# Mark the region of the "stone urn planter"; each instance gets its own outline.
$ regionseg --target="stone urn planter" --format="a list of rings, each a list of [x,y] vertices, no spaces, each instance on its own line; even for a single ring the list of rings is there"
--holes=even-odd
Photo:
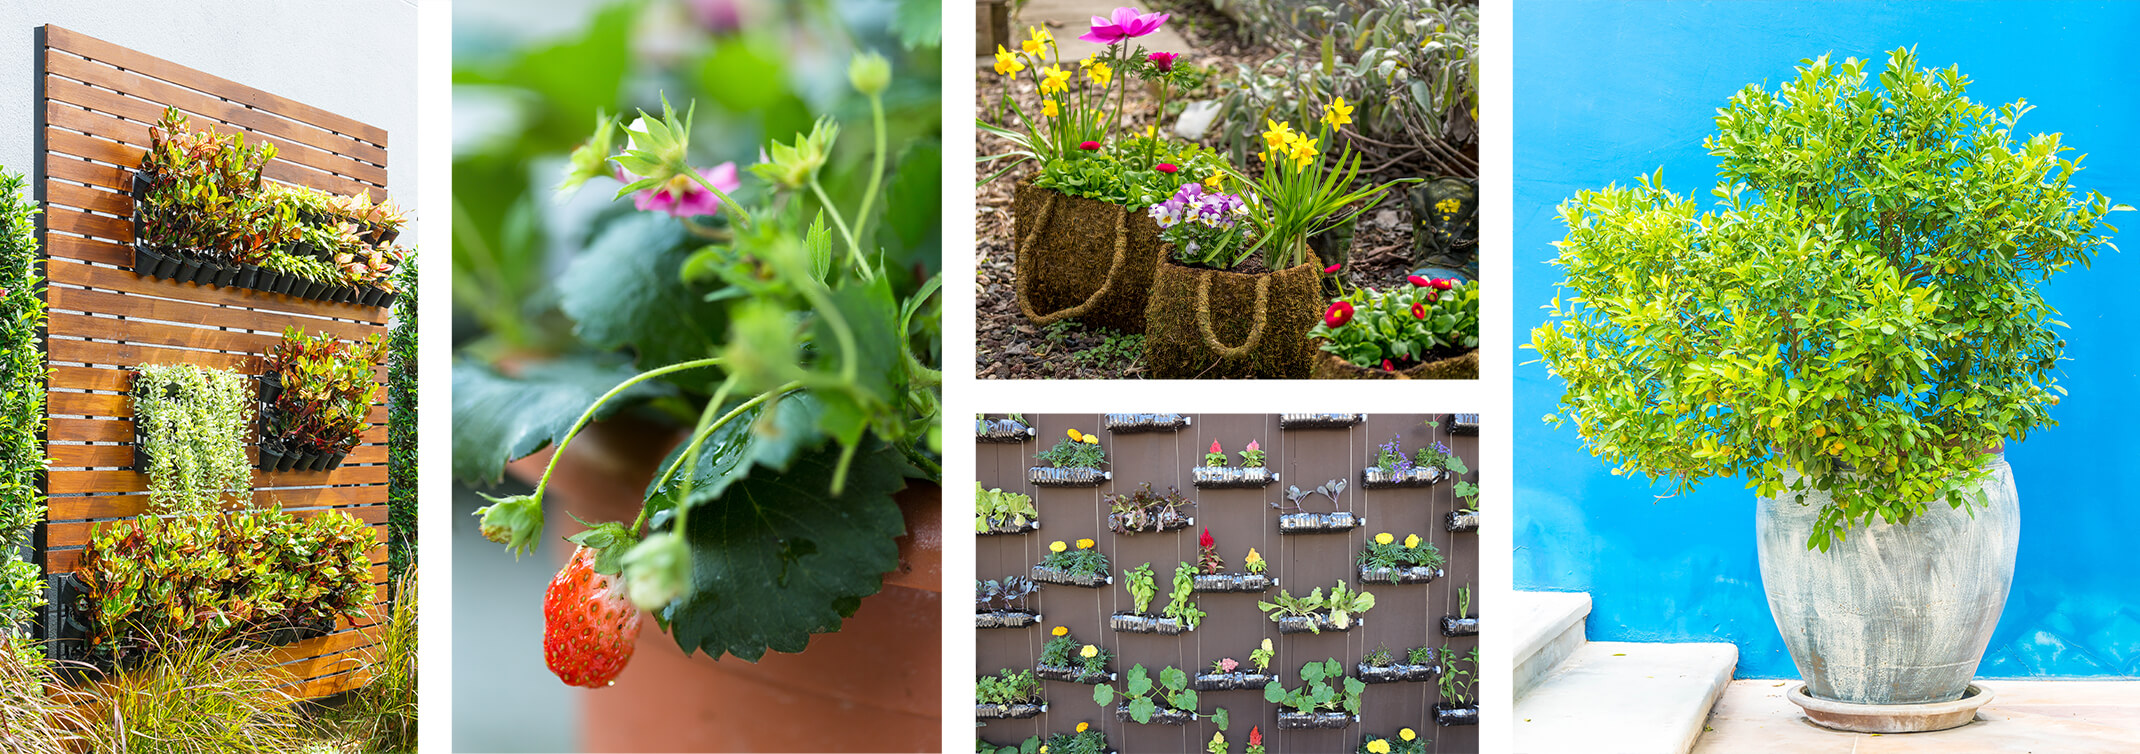
[[[1994,453],[1983,463],[1984,477],[1963,493],[1983,503],[1973,511],[1934,501],[1906,526],[1879,522],[1853,527],[1847,538],[1823,552],[1806,548],[1814,523],[1830,495],[1817,491],[1759,499],[1756,514],[1759,562],[1772,616],[1813,700],[1851,705],[1940,705],[1964,698],[2006,602],[2015,566],[2019,529],[2018,493],[2004,453]],[[1966,723],[1971,717],[1947,715],[1948,727]],[[1786,485],[1798,477],[1786,471]]]

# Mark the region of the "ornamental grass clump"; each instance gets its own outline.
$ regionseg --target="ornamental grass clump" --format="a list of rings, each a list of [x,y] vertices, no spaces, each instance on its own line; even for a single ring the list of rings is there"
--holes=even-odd
[[[2070,185],[2080,166],[2057,134],[2014,135],[2024,102],[1992,108],[1964,97],[1969,80],[1956,69],[1919,69],[1913,50],[1897,49],[1870,88],[1864,60],[1808,59],[1775,92],[1750,84],[1719,110],[1706,149],[1720,160],[1712,212],[1662,187],[1661,171],[1630,186],[1580,192],[1559,207],[1567,232],[1554,262],[1567,276],[1530,345],[1567,388],[1550,423],[1572,423],[1588,449],[1622,475],[1648,477],[1687,492],[1708,478],[1742,475],[1761,497],[1818,490],[1833,494],[1806,545],[1824,550],[1858,525],[1908,523],[1934,500],[1962,508],[1986,454],[2054,422],[2049,412],[2065,393],[2052,374],[2065,348],[2057,317],[2038,284],[2111,246],[2109,214],[2129,208]]]

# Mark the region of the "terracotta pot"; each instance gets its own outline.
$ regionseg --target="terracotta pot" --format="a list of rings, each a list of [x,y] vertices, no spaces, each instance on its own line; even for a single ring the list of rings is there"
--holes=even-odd
[[[591,752],[936,751],[941,747],[941,490],[935,485],[910,483],[898,496],[910,532],[899,540],[900,569],[886,574],[884,591],[867,598],[840,631],[813,636],[805,653],[769,653],[756,664],[730,657],[717,662],[699,654],[686,656],[671,637],[647,622],[631,664],[610,688],[578,692],[582,706],[582,750]],[[630,520],[659,462],[685,435],[668,427],[622,418],[593,425],[571,445],[549,484],[552,517],[567,511],[588,521]],[[550,459],[548,450],[508,465],[514,477],[532,484]],[[549,547],[560,565],[569,548]]]

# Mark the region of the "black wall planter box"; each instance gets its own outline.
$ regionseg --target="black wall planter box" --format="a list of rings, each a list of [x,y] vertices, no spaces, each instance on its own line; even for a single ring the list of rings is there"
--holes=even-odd
[[[1041,614],[1023,611],[991,611],[976,613],[976,629],[1013,628],[1022,628],[1040,623]]]
[[[1129,413],[1112,413],[1104,415],[1104,423],[1107,431],[1123,434],[1145,432],[1173,432],[1190,425],[1190,418],[1179,414]]]
[[[1330,429],[1347,428],[1364,421],[1364,414],[1323,414],[1306,413],[1302,414],[1280,414],[1279,425],[1282,430],[1307,429]]]
[[[1075,574],[1057,569],[1036,565],[1031,568],[1031,579],[1037,582],[1092,588],[1097,588],[1112,584],[1111,574]]]
[[[1280,475],[1264,467],[1226,467],[1199,466],[1192,469],[1194,487],[1215,489],[1262,488],[1278,480]]]
[[[1356,666],[1357,674],[1362,681],[1369,684],[1381,684],[1403,682],[1423,682],[1432,680],[1439,672],[1439,666],[1427,664],[1421,665],[1401,664],[1379,667],[1361,663]]]
[[[976,704],[976,718],[983,719],[1023,719],[1035,717],[1046,711],[1046,704],[1022,704],[1000,705]]]
[[[997,420],[977,419],[976,430],[976,441],[987,443],[1021,443],[1036,436],[1036,430],[1025,424],[1009,419]]]
[[[1028,474],[1028,482],[1040,486],[1080,487],[1097,487],[1105,481],[1111,480],[1111,473],[1090,467],[1030,467]]]
[[[1281,534],[1331,533],[1348,531],[1364,524],[1364,518],[1347,511],[1323,514],[1314,514],[1304,513],[1284,514],[1279,517],[1279,530]]]
[[[1474,636],[1478,634],[1479,624],[1479,619],[1475,617],[1466,617],[1444,616],[1441,620],[1441,631],[1444,636],[1451,637]]]
[[[1446,531],[1456,533],[1474,533],[1478,531],[1481,517],[1477,511],[1456,511],[1446,514],[1445,527]]]
[[[1110,628],[1115,631],[1125,633],[1154,634],[1169,636],[1179,635],[1189,630],[1179,619],[1170,617],[1158,617],[1139,615],[1131,613],[1116,613],[1110,617]]]
[[[1270,674],[1237,671],[1228,673],[1208,673],[1195,676],[1193,688],[1199,691],[1220,691],[1261,689],[1275,681],[1275,676]]]
[[[1355,716],[1342,712],[1324,712],[1302,713],[1290,711],[1278,712],[1278,728],[1282,730],[1325,729],[1342,729],[1357,721]]]
[[[1222,573],[1223,574],[1200,574],[1193,576],[1193,591],[1200,593],[1246,592],[1265,592],[1275,581],[1263,574]]]
[[[1441,470],[1433,467],[1414,467],[1400,474],[1393,474],[1374,467],[1369,467],[1361,470],[1362,486],[1367,489],[1415,488],[1431,486],[1441,477]]]
[[[1364,583],[1377,583],[1403,585],[1426,584],[1443,575],[1443,569],[1420,566],[1405,566],[1396,568],[1362,568],[1359,572],[1359,580]]]
[[[1089,685],[1094,685],[1112,682],[1117,678],[1114,672],[1102,670],[1088,670],[1078,667],[1036,665],[1034,672],[1035,676],[1041,679]]]
[[[1460,726],[1478,726],[1479,708],[1475,706],[1456,707],[1444,704],[1437,703],[1434,710],[1436,724],[1443,727]]]
[[[1173,725],[1185,725],[1196,718],[1196,714],[1192,711],[1181,710],[1161,707],[1154,711],[1150,717],[1149,723]],[[1133,721],[1128,705],[1118,705],[1115,709],[1115,713],[1118,720],[1127,721]]]

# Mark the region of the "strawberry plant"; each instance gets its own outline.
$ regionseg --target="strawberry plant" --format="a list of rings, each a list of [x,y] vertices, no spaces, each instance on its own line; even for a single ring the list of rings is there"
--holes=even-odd
[[[1187,563],[1178,563],[1173,579],[1173,587],[1170,593],[1170,601],[1162,610],[1162,616],[1179,619],[1189,630],[1194,630],[1207,614],[1196,605],[1192,598],[1194,591],[1194,577],[1195,569]]]
[[[8,633],[6,627],[24,625],[44,601],[40,567],[22,556],[34,528],[42,520],[46,505],[38,485],[46,465],[42,436],[45,426],[45,384],[48,371],[41,343],[46,320],[36,223],[37,205],[25,193],[25,179],[19,174],[0,171],[0,634]]]

